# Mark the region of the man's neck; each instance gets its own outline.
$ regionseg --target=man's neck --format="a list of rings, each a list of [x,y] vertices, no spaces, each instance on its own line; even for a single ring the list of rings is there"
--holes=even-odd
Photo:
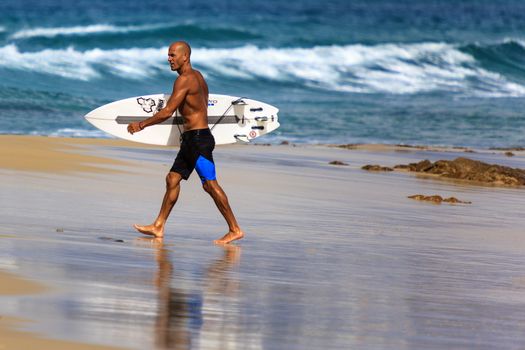
[[[181,75],[188,72],[192,70],[191,64],[188,62],[189,63],[185,64],[178,69],[177,72],[180,76]]]

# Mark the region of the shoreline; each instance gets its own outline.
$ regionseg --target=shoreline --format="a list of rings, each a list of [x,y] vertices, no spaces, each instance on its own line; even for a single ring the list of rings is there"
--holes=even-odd
[[[356,150],[375,151],[379,152],[386,151],[420,151],[443,152],[487,153],[492,153],[514,151],[520,154],[525,154],[525,147],[518,146],[514,147],[481,147],[459,146],[444,146],[420,144],[366,143],[344,143],[340,144],[328,143],[297,143],[290,141],[282,141],[278,143],[264,143],[259,140],[253,142],[245,143],[240,142],[235,144],[217,145],[218,148],[237,146],[268,147],[300,147],[298,148],[321,147],[351,150]],[[155,149],[176,149],[179,147],[173,146],[164,146],[147,144],[134,142],[113,137],[104,138],[38,135],[0,134],[0,138],[6,142],[13,141],[16,146],[20,145],[17,140],[26,139],[30,141],[48,140],[54,148],[59,149],[61,145],[70,143],[82,146],[91,145],[98,145],[110,147],[121,147]]]

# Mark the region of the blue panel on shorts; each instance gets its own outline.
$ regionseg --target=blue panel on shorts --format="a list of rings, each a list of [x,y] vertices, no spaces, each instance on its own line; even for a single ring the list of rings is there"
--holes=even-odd
[[[201,155],[198,157],[195,168],[200,178],[202,183],[209,180],[216,180],[216,174],[215,167],[214,163],[209,160]]]

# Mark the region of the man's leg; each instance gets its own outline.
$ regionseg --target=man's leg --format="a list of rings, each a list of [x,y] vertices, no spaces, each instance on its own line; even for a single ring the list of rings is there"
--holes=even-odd
[[[233,241],[238,240],[244,237],[244,233],[240,228],[233,213],[229,204],[228,199],[222,188],[221,188],[216,180],[208,180],[203,183],[203,187],[206,192],[210,194],[214,201],[217,207],[225,219],[228,225],[229,231],[220,239],[213,241],[217,244],[227,244]]]
[[[164,233],[164,227],[167,220],[173,207],[177,201],[179,195],[180,189],[180,182],[182,179],[181,175],[175,172],[169,172],[166,178],[166,190],[158,216],[153,224],[145,226],[134,225],[135,229],[142,233],[147,235],[151,235],[157,237],[163,237]]]

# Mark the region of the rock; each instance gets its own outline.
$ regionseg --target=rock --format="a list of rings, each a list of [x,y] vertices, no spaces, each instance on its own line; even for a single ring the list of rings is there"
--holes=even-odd
[[[288,141],[283,141],[279,144],[282,145],[288,145],[291,143]]]
[[[434,202],[432,203],[440,204],[443,202],[451,203],[455,204],[458,203],[467,204],[471,204],[471,202],[469,201],[462,201],[454,197],[445,198],[445,199],[439,195],[426,196],[424,195],[418,194],[416,195],[408,196],[408,198],[416,200]]]
[[[512,168],[493,164],[489,164],[479,161],[472,160],[467,158],[459,157],[452,161],[443,160],[439,160],[433,163],[428,160],[425,160],[418,163],[412,163],[407,166],[403,165],[398,165],[394,167],[397,169],[408,169],[409,171],[430,174],[438,175],[442,177],[472,181],[492,184],[497,185],[507,185],[512,186],[525,185],[525,170]]]
[[[508,151],[504,153],[506,156],[511,157],[515,155],[513,152]]]
[[[343,166],[347,166],[350,165],[346,163],[341,161],[335,160],[333,161],[332,161],[328,164],[335,165]]]
[[[410,148],[414,149],[423,150],[427,149],[429,147],[418,145],[410,145],[402,144],[398,144],[395,146],[402,148]]]
[[[441,203],[443,200],[444,199],[440,196],[439,195],[427,196],[419,194],[417,195],[413,195],[408,197],[408,198],[422,201],[428,201],[436,203]]]
[[[63,233],[64,231],[64,229],[62,228],[56,228],[56,232],[59,233]]]
[[[525,147],[510,147],[506,148],[496,147],[492,147],[488,149],[490,150],[505,151],[525,151]]]
[[[454,197],[450,197],[442,200],[445,202],[452,203],[457,203],[470,204],[473,202],[467,201],[462,201]]]
[[[411,163],[407,165],[397,165],[393,167],[396,169],[405,169],[409,171],[418,172],[424,172],[432,167],[432,163],[428,160],[423,160],[423,161],[416,163]]]
[[[389,167],[385,167],[378,165],[366,165],[361,168],[361,169],[369,171],[393,171],[394,169]]]
[[[409,170],[410,166],[408,165],[396,165],[395,164],[394,169]]]
[[[341,144],[343,145],[338,145],[335,147],[346,149],[356,149],[358,145],[359,144]]]

